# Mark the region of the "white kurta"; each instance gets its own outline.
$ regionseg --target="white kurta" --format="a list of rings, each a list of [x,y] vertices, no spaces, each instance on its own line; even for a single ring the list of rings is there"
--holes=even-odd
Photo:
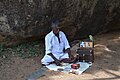
[[[50,56],[46,54],[51,53],[59,60],[63,60],[61,59],[69,58],[68,53],[63,53],[63,49],[66,48],[64,49],[70,48],[70,46],[67,39],[65,35],[62,31],[59,32],[60,44],[57,37],[56,35],[55,37],[55,35],[52,30],[50,33],[45,36],[45,55],[41,61],[42,64],[47,64],[45,65],[50,64],[48,63],[54,61],[51,56]]]

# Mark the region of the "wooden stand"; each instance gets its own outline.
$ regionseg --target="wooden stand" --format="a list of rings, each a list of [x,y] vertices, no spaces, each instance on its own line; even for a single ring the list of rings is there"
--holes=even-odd
[[[78,49],[77,50],[78,57],[80,62],[94,62],[94,42],[90,41],[82,41],[80,44]],[[82,43],[82,47],[81,45]]]

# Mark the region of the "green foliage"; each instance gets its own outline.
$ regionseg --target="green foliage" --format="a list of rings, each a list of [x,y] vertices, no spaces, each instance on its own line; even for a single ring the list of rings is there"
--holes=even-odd
[[[19,56],[20,57],[24,59],[24,58],[35,57],[33,56],[38,56],[43,52],[43,48],[41,47],[39,46],[41,45],[37,45],[40,43],[36,42],[32,42],[34,43],[24,43],[20,45],[19,45],[15,48],[16,52]]]
[[[31,42],[27,43],[29,42],[25,43],[23,43],[17,46],[16,46],[9,48],[5,47],[7,48],[3,47],[3,45],[0,45],[0,57],[3,58],[7,58],[7,56],[16,55],[20,56],[18,57],[25,59],[23,58],[28,58],[38,56],[42,53],[43,53],[44,48],[40,46],[42,45],[37,41],[33,42],[29,43]]]

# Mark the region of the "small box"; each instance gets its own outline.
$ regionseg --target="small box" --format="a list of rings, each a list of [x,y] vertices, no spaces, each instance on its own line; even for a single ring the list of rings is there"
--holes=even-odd
[[[76,69],[80,68],[80,64],[72,64],[71,67],[72,69]]]
[[[94,62],[94,43],[91,41],[81,41],[78,49],[77,50],[78,58],[80,62]]]

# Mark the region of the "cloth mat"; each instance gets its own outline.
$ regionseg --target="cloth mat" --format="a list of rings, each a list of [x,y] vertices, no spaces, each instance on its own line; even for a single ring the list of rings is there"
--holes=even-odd
[[[58,71],[58,69],[62,69],[64,70],[60,72],[70,73],[69,72],[71,69],[72,71],[71,64],[69,64],[65,66],[56,66],[55,64],[51,64],[47,66],[46,66],[49,70]],[[83,72],[89,68],[91,65],[92,67],[92,63],[80,62],[77,63],[80,64],[80,68],[79,68],[75,70],[79,73],[78,74],[84,73]]]

